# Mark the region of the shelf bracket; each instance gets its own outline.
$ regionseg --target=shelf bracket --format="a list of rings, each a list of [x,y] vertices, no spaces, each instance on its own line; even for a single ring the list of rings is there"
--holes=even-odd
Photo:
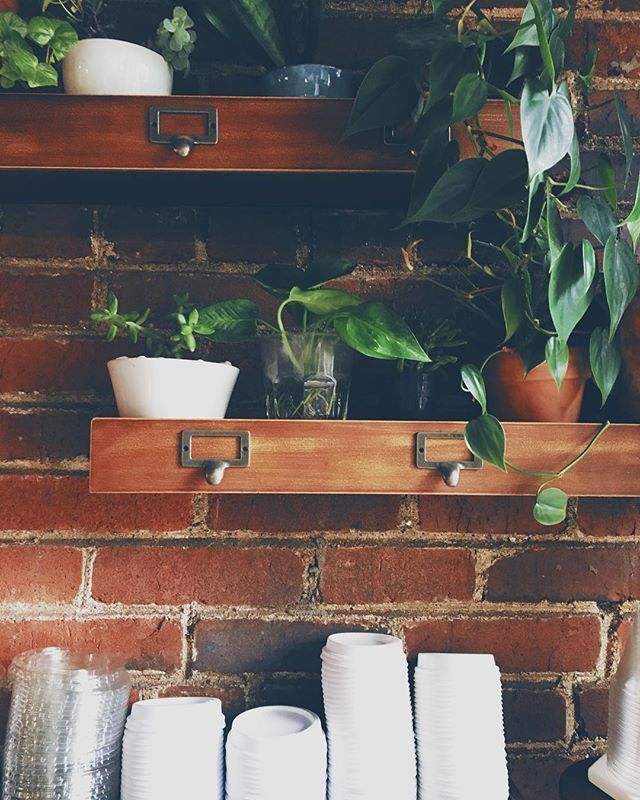
[[[246,430],[238,431],[227,431],[187,430],[181,432],[180,447],[180,460],[181,466],[191,468],[202,468],[206,481],[211,485],[219,485],[222,481],[227,468],[239,468],[248,467],[250,462],[250,432]],[[237,437],[239,441],[239,451],[240,455],[236,458],[214,459],[195,459],[192,454],[192,444],[195,437],[222,437],[226,438]]]
[[[471,460],[461,461],[438,461],[428,460],[428,440],[464,440],[464,433],[436,433],[418,432],[416,439],[416,467],[424,469],[434,469],[439,471],[445,484],[450,487],[456,487],[460,481],[461,469],[475,470],[482,469],[483,461],[473,453]]]

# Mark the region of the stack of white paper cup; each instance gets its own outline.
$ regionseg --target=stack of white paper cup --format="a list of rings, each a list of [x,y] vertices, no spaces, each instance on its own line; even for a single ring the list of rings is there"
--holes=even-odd
[[[330,636],[322,653],[322,682],[329,743],[329,773],[328,798],[334,800],[416,800],[416,765],[407,660],[400,639],[390,635],[375,633],[341,633]]]
[[[191,800],[222,800],[224,787],[224,754],[223,747],[225,722],[220,699],[201,697],[181,697],[141,701],[133,705],[131,714],[126,724],[123,745],[121,790],[121,800],[175,800],[182,797]]]
[[[589,768],[589,780],[616,800],[640,800],[640,622],[637,614],[630,635],[622,656],[617,672],[611,682],[609,697],[608,743],[607,753]]]
[[[508,800],[509,794],[503,721],[500,672],[492,655],[428,653],[419,655],[415,676],[415,700],[416,736],[419,770],[419,800],[478,800],[479,795],[494,800]]]
[[[226,800],[318,800],[326,800],[326,786],[327,745],[319,717],[311,711],[289,706],[267,706],[246,711],[235,719],[228,737],[226,749],[227,761]]]

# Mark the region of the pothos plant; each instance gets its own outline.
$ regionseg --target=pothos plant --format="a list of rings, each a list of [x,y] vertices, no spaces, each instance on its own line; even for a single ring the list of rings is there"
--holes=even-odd
[[[640,280],[635,252],[640,236],[640,184],[632,210],[619,222],[617,188],[611,159],[601,155],[596,185],[582,183],[581,155],[575,120],[585,110],[597,55],[595,49],[588,53],[583,70],[575,76],[573,97],[564,72],[564,41],[573,26],[576,4],[569,4],[560,15],[548,0],[530,0],[516,29],[497,32],[473,1],[456,17],[448,17],[449,4],[436,2],[433,15],[395,42],[404,52],[377,63],[365,79],[349,122],[348,134],[385,125],[397,125],[412,117],[411,145],[419,153],[407,223],[475,224],[493,214],[505,225],[498,238],[481,243],[493,250],[492,264],[478,262],[472,231],[469,238],[468,260],[500,285],[475,287],[466,295],[473,301],[497,289],[500,296],[499,312],[504,328],[503,343],[517,348],[527,369],[545,360],[559,387],[567,370],[570,339],[591,308],[602,309],[605,322],[588,329],[591,371],[605,404],[622,366],[616,333],[623,315],[638,289]],[[470,450],[501,469],[519,469],[505,460],[505,432],[499,421],[488,412],[482,370],[469,365],[462,368],[462,385],[479,402],[482,414],[467,425],[465,436]],[[486,138],[497,134],[482,129],[478,114],[490,96],[502,98],[509,118],[518,105],[523,140],[502,136],[516,148],[493,155]],[[546,484],[561,476],[595,444],[601,430],[583,452],[558,473],[535,472],[546,480],[538,494],[534,515],[542,524],[555,524],[565,519],[567,494]],[[574,207],[594,238],[604,247],[602,274],[599,270],[592,240],[565,241],[560,215]],[[628,179],[633,155],[632,123],[623,97],[616,92],[609,102],[614,103],[620,124]],[[459,161],[455,144],[447,143],[447,127],[462,121],[477,150],[477,157]],[[468,29],[465,22],[474,13],[477,23]],[[508,74],[506,85],[493,77]]]

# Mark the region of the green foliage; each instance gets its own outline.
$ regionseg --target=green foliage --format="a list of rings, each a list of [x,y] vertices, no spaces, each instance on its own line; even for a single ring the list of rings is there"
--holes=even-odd
[[[621,356],[616,340],[610,340],[608,331],[602,328],[595,328],[591,334],[589,348],[590,364],[594,381],[601,393],[602,405],[605,403],[618,377],[621,367]]]
[[[549,526],[559,524],[565,520],[567,509],[568,497],[565,492],[555,487],[547,487],[538,492],[533,512],[534,518],[542,525]]]
[[[189,295],[173,295],[173,309],[158,325],[149,322],[150,309],[140,312],[120,313],[118,300],[114,292],[109,292],[106,307],[90,313],[90,319],[106,327],[106,339],[112,342],[119,333],[125,333],[133,343],[143,342],[155,357],[181,358],[186,351],[192,353],[196,350],[198,337],[215,342],[236,342],[253,337],[256,331],[258,308],[251,302],[243,299],[223,301],[204,307],[198,307],[189,302]]]
[[[467,343],[461,336],[461,331],[448,320],[444,319],[433,321],[428,319],[422,314],[413,313],[408,317],[407,322],[424,351],[430,358],[429,362],[419,361],[413,362],[416,369],[432,372],[457,362],[458,358],[451,353]],[[404,369],[404,359],[399,359],[399,369]]]
[[[160,24],[156,33],[156,48],[175,71],[188,75],[190,68],[190,57],[195,47],[196,33],[193,29],[195,24],[182,6],[176,6],[173,10],[173,15],[171,19],[165,18]]]
[[[305,63],[311,61],[317,46],[319,27],[325,8],[325,0],[305,0],[301,3],[289,0],[198,0],[198,4],[207,19],[218,32],[255,57],[268,68],[278,68],[288,64]]]
[[[492,415],[486,412],[467,423],[464,433],[465,441],[470,451],[483,460],[506,472],[505,454],[506,440],[504,429],[498,419]]]
[[[28,22],[12,12],[0,12],[0,88],[11,88],[17,84],[23,84],[31,88],[35,88],[58,85],[58,74],[53,65],[64,57],[78,39],[75,29],[67,22],[42,16],[33,17]]]

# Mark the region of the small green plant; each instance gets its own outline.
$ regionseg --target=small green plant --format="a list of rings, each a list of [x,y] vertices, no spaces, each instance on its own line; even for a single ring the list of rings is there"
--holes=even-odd
[[[243,0],[197,0],[207,19],[218,32],[238,45],[270,69],[301,63],[307,63],[312,59],[317,46],[320,22],[325,10],[325,0]]]
[[[107,0],[43,0],[42,11],[46,12],[49,8],[58,8],[64,14],[68,21],[76,30],[80,38],[84,39],[97,37],[106,38],[113,27],[113,20],[107,20]]]
[[[109,291],[106,307],[90,313],[90,319],[106,327],[106,339],[111,342],[122,332],[134,343],[142,342],[154,357],[180,358],[186,353],[193,353],[196,349],[199,338],[214,342],[237,342],[253,337],[256,331],[258,309],[252,302],[242,299],[223,301],[211,305],[198,307],[191,303],[188,295],[173,295],[173,310],[158,323],[150,322],[151,311],[147,308],[144,312],[120,312],[117,296]]]
[[[54,66],[56,62],[60,61],[78,40],[77,33],[69,23],[44,16],[36,16],[27,21],[12,11],[0,12],[0,87],[5,89],[14,87],[17,83],[33,88],[58,85],[58,74]]]
[[[159,25],[156,36],[156,48],[174,70],[188,75],[190,68],[190,57],[194,49],[197,36],[194,30],[194,22],[182,6],[176,6],[173,11],[172,19],[165,18]]]
[[[420,371],[429,372],[434,372],[448,365],[457,363],[458,357],[450,352],[458,349],[467,343],[461,336],[461,330],[455,326],[447,319],[443,319],[432,322],[424,318],[422,314],[409,316],[408,323],[418,341],[431,360],[427,362],[411,362],[414,367]],[[403,370],[406,365],[404,358],[398,361],[398,370]]]

